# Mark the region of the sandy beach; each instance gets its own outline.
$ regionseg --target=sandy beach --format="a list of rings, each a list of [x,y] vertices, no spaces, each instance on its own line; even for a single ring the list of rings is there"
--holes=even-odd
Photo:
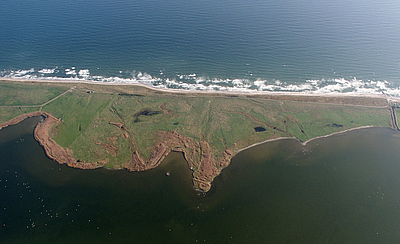
[[[49,83],[77,84],[107,85],[114,86],[112,85],[121,86],[137,86],[147,88],[155,91],[159,91],[172,93],[197,94],[214,94],[237,95],[253,95],[286,96],[291,96],[328,97],[354,97],[377,98],[384,98],[389,99],[392,101],[400,101],[400,97],[396,97],[388,95],[381,93],[361,93],[347,92],[341,93],[337,92],[323,93],[303,92],[299,92],[293,91],[294,92],[276,91],[260,91],[256,90],[246,91],[229,91],[207,90],[187,90],[183,89],[163,88],[157,87],[142,83],[137,82],[133,83],[123,82],[102,82],[90,81],[82,79],[53,79],[49,78],[43,79],[35,79],[7,78],[1,77],[0,80],[8,81],[13,82],[19,82],[23,83],[26,82]]]

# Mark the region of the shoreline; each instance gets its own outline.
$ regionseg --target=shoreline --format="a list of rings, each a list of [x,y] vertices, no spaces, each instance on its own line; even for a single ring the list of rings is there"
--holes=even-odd
[[[44,120],[36,124],[33,133],[34,138],[40,145],[48,158],[60,164],[64,164],[70,167],[78,169],[89,169],[104,168],[112,170],[118,170],[104,167],[107,161],[86,162],[77,160],[73,155],[73,151],[67,148],[64,148],[51,138],[49,134],[52,126],[60,122],[61,120],[46,112],[42,111],[34,111],[36,112],[27,113],[20,115],[0,125],[0,130],[11,125],[15,125],[28,118],[39,116],[43,116]],[[174,132],[165,132],[162,137],[166,140],[158,144],[153,148],[151,156],[148,160],[144,160],[136,150],[131,160],[122,164],[122,167],[117,169],[123,169],[129,171],[146,171],[158,167],[163,161],[172,151],[177,152],[182,152],[189,168],[195,164],[191,150],[195,149],[201,145],[201,148],[209,151],[209,145],[204,141],[197,143],[191,139]],[[217,175],[198,175],[193,177],[193,183],[199,187],[199,190],[206,192],[211,188],[211,183]],[[209,152],[207,155],[201,154],[201,165],[208,165],[212,163]]]
[[[378,128],[380,127],[376,126],[366,125],[368,126],[363,126],[352,128],[337,132],[332,133],[328,135],[320,136],[312,138],[304,142],[302,142],[299,140],[303,146],[305,146],[310,142],[314,140],[328,137],[344,133],[356,130],[368,128]]]
[[[0,130],[9,126],[18,124],[19,123],[28,118],[38,116],[44,116],[42,115],[46,112],[36,111],[35,112],[27,113],[19,115],[1,124],[0,125]]]
[[[59,120],[47,112],[37,111],[20,115],[0,125],[0,130],[9,126],[18,124],[19,123],[26,119],[37,116],[42,116],[46,118],[36,125],[33,133],[35,139],[43,148],[46,154],[46,156],[60,164],[65,164],[72,168],[83,169],[94,169],[104,167],[104,162],[100,162],[102,161],[91,163],[79,162],[74,159],[71,152],[61,147],[52,139],[50,137],[48,133],[52,125],[59,122]],[[315,137],[303,142],[295,137],[278,137],[259,142],[238,150],[231,155],[231,159],[238,154],[244,151],[257,146],[271,142],[282,140],[296,140],[304,147],[310,142],[315,140],[329,137],[357,130],[371,128],[379,128],[381,127],[368,125],[369,126],[363,126],[352,128],[322,136]],[[157,162],[150,167],[138,171],[146,171],[158,167],[169,153],[170,152],[182,152],[189,166],[190,163],[186,156],[184,151],[178,150],[166,150],[169,152],[163,151],[162,156],[155,161]],[[123,168],[109,170],[117,170],[124,169],[129,171],[133,171],[131,169],[122,167]]]
[[[69,150],[63,148],[59,145],[52,139],[50,137],[48,133],[52,125],[58,123],[59,119],[48,113],[43,111],[36,111],[19,115],[8,121],[0,124],[0,130],[9,126],[15,125],[21,122],[26,119],[33,117],[42,116],[46,118],[44,120],[36,124],[33,133],[34,138],[40,145],[44,150],[47,157],[53,160],[59,164],[65,164],[72,168],[83,169],[93,169],[103,167],[102,162],[89,163],[79,162],[74,159]]]
[[[221,170],[228,166],[231,162],[233,157],[243,151],[262,144],[274,141],[292,139],[296,140],[303,146],[312,141],[320,138],[324,138],[354,130],[372,127],[371,125],[358,127],[336,132],[326,135],[315,137],[307,140],[303,142],[293,135],[288,134],[288,137],[276,137],[241,148],[236,151],[227,148],[222,152],[220,162],[216,162],[209,144],[203,139],[197,142],[186,136],[178,134],[176,131],[162,131],[158,136],[159,140],[151,150],[150,158],[146,159],[142,158],[140,152],[136,150],[136,146],[124,127],[118,124],[113,124],[120,128],[128,136],[125,136],[130,142],[134,150],[132,158],[126,162],[122,162],[120,169],[124,169],[128,171],[145,171],[157,167],[171,151],[177,151],[182,152],[187,163],[190,168],[194,167],[199,169],[193,172],[193,185],[204,192],[210,190],[213,179],[220,174]],[[339,106],[344,106],[348,105],[381,108],[387,108],[390,104],[388,98],[385,94],[355,94],[351,93],[333,94],[313,94],[298,92],[293,93],[264,91],[248,92],[210,91],[202,91],[171,89],[163,89],[140,83],[130,84],[106,83],[76,80],[72,81],[44,80],[37,80],[1,79],[0,77],[0,81],[7,82],[16,82],[36,84],[38,83],[71,85],[76,88],[78,84],[82,84],[81,89],[92,89],[96,90],[96,85],[121,86],[141,87],[147,89],[144,94],[156,95],[161,93],[164,94],[191,95],[203,96],[219,94],[226,95],[243,95],[243,99],[250,99],[257,98],[281,101],[306,102],[313,102],[329,104],[335,104]],[[53,140],[49,134],[53,125],[59,123],[60,119],[55,117],[47,112],[38,111],[22,114],[0,125],[0,129],[7,126],[16,124],[27,118],[35,116],[45,116],[44,120],[36,125],[34,132],[34,137],[43,148],[48,158],[53,160],[60,164],[65,164],[71,167],[79,169],[92,169],[103,167],[107,164],[108,160],[96,158],[101,161],[89,162],[80,161],[74,158],[73,153],[70,149],[61,147],[58,143]],[[113,89],[108,89],[103,87],[98,90],[124,92],[122,87]],[[127,93],[131,90],[125,89]],[[365,99],[354,99],[361,97]],[[131,91],[138,90],[133,88]]]
[[[181,93],[185,94],[216,95],[220,94],[225,95],[253,95],[257,96],[261,95],[278,96],[295,96],[318,97],[352,97],[375,98],[384,98],[388,100],[399,101],[400,103],[400,97],[395,97],[387,94],[381,93],[364,93],[346,92],[342,93],[336,92],[319,93],[305,92],[304,91],[300,92],[292,91],[294,92],[280,91],[260,91],[256,90],[246,91],[229,91],[207,90],[189,90],[170,88],[164,88],[158,87],[143,83],[137,82],[133,83],[113,82],[105,82],[84,80],[74,79],[32,79],[14,78],[0,77],[0,81],[17,82],[51,83],[72,84],[78,84],[80,83],[94,85],[119,86],[136,86],[146,88],[157,92],[165,92],[173,94],[177,94]]]
[[[267,140],[253,144],[244,148],[240,149],[233,154],[233,156],[235,156],[241,152],[254,147],[267,143],[282,140],[295,140],[299,142],[303,147],[307,146],[308,143],[315,140],[329,137],[334,136],[339,134],[343,134],[348,132],[362,129],[371,128],[383,128],[385,127],[373,126],[369,125],[367,126],[363,126],[347,129],[342,131],[336,132],[326,135],[322,136],[318,136],[307,140],[308,141],[303,142],[297,138],[295,137],[279,137]]]

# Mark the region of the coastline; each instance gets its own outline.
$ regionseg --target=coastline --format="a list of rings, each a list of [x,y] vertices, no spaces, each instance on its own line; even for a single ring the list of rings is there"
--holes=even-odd
[[[65,164],[70,167],[78,169],[94,169],[104,167],[105,161],[99,161],[91,163],[79,162],[72,155],[72,151],[61,147],[49,135],[49,133],[51,126],[61,121],[50,114],[46,112],[38,111],[20,115],[0,125],[0,130],[8,126],[17,124],[22,121],[28,118],[38,116],[43,116],[46,118],[37,124],[34,130],[34,138],[43,148],[47,157],[53,160],[59,164]],[[183,153],[189,167],[193,165],[187,145],[183,149],[176,145],[175,149],[168,149],[164,143],[157,146],[164,150],[157,150],[149,160],[149,167],[144,163],[142,159],[135,158],[130,162],[126,164],[121,168],[130,171],[146,171],[155,168],[160,165],[165,157],[172,151]],[[297,140],[302,146],[306,146],[310,142],[314,140],[333,136],[338,134],[342,134],[356,130],[370,128],[378,128],[375,126],[361,126],[333,133],[327,135],[315,137],[303,142],[301,142],[297,137],[279,137],[259,142],[238,150],[236,152],[227,154],[225,159],[226,167],[230,164],[232,158],[241,152],[259,145],[275,141],[284,140]],[[214,173],[212,179],[202,179],[202,177],[194,177],[193,182],[200,185],[200,189],[206,192],[211,188],[211,184],[214,178],[219,175]],[[182,139],[180,135],[171,133],[170,137]],[[206,163],[207,165],[213,161],[208,159]],[[209,157],[209,155],[202,155],[203,158]],[[186,140],[191,141],[187,137]],[[134,165],[130,165],[133,161]],[[205,147],[209,147],[207,144]]]
[[[280,91],[261,91],[257,90],[247,91],[229,91],[221,90],[223,91],[213,90],[190,90],[158,87],[143,83],[137,82],[131,83],[125,82],[106,82],[92,81],[80,79],[56,79],[52,78],[48,79],[32,79],[14,78],[0,77],[0,81],[17,82],[55,83],[68,84],[88,84],[92,85],[121,86],[136,86],[145,88],[149,89],[153,91],[164,92],[174,94],[198,94],[205,95],[209,94],[238,95],[252,95],[256,96],[258,95],[281,96],[296,96],[319,97],[354,97],[377,98],[384,98],[395,101],[400,101],[400,97],[396,97],[381,93],[373,93],[337,92],[318,93],[308,92],[303,91],[299,92],[293,91],[294,92]]]
[[[0,125],[0,130],[9,126],[12,125],[18,124],[20,122],[26,119],[31,117],[40,116],[44,114],[45,113],[40,111],[36,111],[34,112],[22,114],[13,118],[12,119],[1,124]]]
[[[214,178],[219,175],[222,169],[228,166],[235,155],[243,151],[261,144],[279,140],[294,139],[298,141],[304,146],[309,142],[317,139],[364,128],[375,127],[370,125],[356,127],[309,139],[304,142],[292,135],[288,134],[288,137],[279,137],[265,140],[236,150],[226,147],[226,151],[219,151],[218,160],[216,158],[208,142],[203,139],[198,141],[179,133],[175,131],[160,131],[157,135],[157,140],[151,150],[150,157],[145,159],[141,155],[123,123],[109,122],[112,125],[117,126],[122,132],[134,150],[132,156],[129,161],[124,162],[120,165],[120,169],[124,169],[130,171],[145,171],[157,167],[171,151],[182,152],[188,164],[189,168],[193,169],[193,183],[196,189],[206,192],[211,188],[211,184]],[[243,95],[243,98],[258,98],[282,101],[305,102],[331,104],[339,106],[344,105],[380,108],[387,108],[389,104],[387,96],[383,94],[364,94],[342,93],[316,94],[297,92],[279,92],[261,91],[251,92],[207,91],[168,89],[163,89],[140,83],[129,84],[115,83],[106,83],[76,80],[69,81],[45,80],[4,79],[0,78],[0,81],[9,82],[36,83],[58,83],[72,85],[81,84],[119,86],[134,86],[149,89],[150,92],[144,92],[144,94],[162,94],[191,95],[204,96],[218,94],[222,94],[226,96],[233,95]],[[75,159],[71,150],[60,146],[49,135],[52,126],[60,122],[60,119],[55,117],[47,112],[37,111],[18,116],[0,125],[0,129],[7,126],[16,124],[27,118],[35,116],[44,116],[45,118],[42,122],[38,123],[34,131],[34,137],[44,149],[47,156],[53,160],[60,164],[65,164],[71,167],[81,169],[92,169],[103,167],[108,161],[108,159],[100,159],[105,161],[86,162]],[[81,88],[85,93],[88,88],[90,92],[91,86],[82,85]],[[312,97],[317,99],[308,100],[303,97]],[[121,88],[109,89],[120,92]],[[352,99],[355,97],[361,97],[366,99]],[[352,98],[350,100],[333,98]],[[101,91],[110,91],[103,88],[99,89]],[[257,95],[266,95],[271,97],[261,96]],[[327,97],[331,99],[322,99]]]
[[[376,126],[359,126],[361,127],[357,127],[348,129],[342,131],[336,132],[326,135],[322,136],[318,136],[307,140],[308,141],[303,142],[297,138],[295,137],[279,137],[267,140],[253,144],[244,148],[240,149],[233,154],[233,156],[234,156],[241,152],[254,147],[267,143],[275,141],[284,140],[295,140],[299,142],[302,146],[307,146],[308,143],[315,140],[330,137],[339,134],[343,134],[351,131],[369,128],[380,128]]]
[[[305,146],[310,142],[317,139],[329,137],[334,135],[341,134],[351,131],[367,128],[377,128],[377,126],[373,126],[369,125],[367,126],[363,126],[352,128],[337,132],[332,133],[328,135],[320,136],[312,138],[304,142],[301,142],[302,145]]]
[[[166,132],[159,135],[164,141],[155,146],[150,157],[147,161],[142,158],[139,152],[135,151],[131,160],[122,164],[122,169],[129,171],[146,171],[158,167],[162,162],[172,151],[177,152],[182,152],[189,168],[193,167],[196,163],[194,159],[195,149],[200,147],[203,151],[201,156],[201,162],[199,167],[205,168],[206,174],[201,174],[193,177],[193,183],[206,193],[211,187],[211,182],[219,173],[209,169],[214,161],[211,157],[210,148],[206,141],[196,142],[189,138],[174,132]],[[20,115],[0,125],[0,130],[11,125],[15,125],[28,118],[38,116],[43,116],[44,120],[40,122],[36,125],[33,133],[35,139],[42,147],[47,157],[53,160],[59,164],[65,164],[70,167],[78,169],[94,169],[103,167],[108,161],[86,162],[80,161],[74,158],[72,150],[62,147],[50,137],[49,133],[52,126],[60,122],[61,120],[46,112],[41,111],[37,111]],[[228,161],[229,154],[224,152],[226,156],[224,161]],[[131,142],[134,148],[136,146]],[[229,164],[229,162],[224,163]]]

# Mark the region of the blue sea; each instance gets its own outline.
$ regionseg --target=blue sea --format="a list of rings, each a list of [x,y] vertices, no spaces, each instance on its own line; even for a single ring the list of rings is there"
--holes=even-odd
[[[170,0],[118,0],[114,1],[98,0],[91,1],[31,0],[9,0],[1,2],[0,15],[0,76],[9,78],[74,80],[78,79],[105,82],[143,83],[159,87],[198,90],[263,91],[288,91],[316,93],[343,92],[400,94],[400,2],[395,0],[339,0],[335,1],[277,0],[255,0],[251,1],[235,0],[218,1]]]

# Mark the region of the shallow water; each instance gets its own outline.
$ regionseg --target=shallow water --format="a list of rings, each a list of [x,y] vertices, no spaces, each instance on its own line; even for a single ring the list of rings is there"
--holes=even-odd
[[[32,118],[0,131],[0,187],[1,191],[0,206],[0,235],[3,243],[108,243],[113,241],[119,243],[194,243],[198,242],[213,243],[399,243],[400,237],[397,227],[400,223],[400,151],[400,133],[386,128],[364,129],[313,141],[304,147],[294,140],[275,141],[251,148],[236,155],[229,166],[215,179],[212,190],[205,195],[193,191],[190,171],[181,153],[172,153],[158,168],[145,172],[130,173],[123,170],[78,170],[59,165],[46,157],[42,149],[33,138],[32,131],[39,118]]]

